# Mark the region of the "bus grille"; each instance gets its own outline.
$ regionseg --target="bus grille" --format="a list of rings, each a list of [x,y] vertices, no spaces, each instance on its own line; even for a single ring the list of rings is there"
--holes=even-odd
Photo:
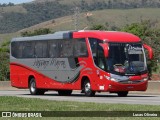
[[[143,82],[143,80],[139,80],[133,81],[127,80],[125,81],[119,81],[119,83],[126,84],[137,84]]]

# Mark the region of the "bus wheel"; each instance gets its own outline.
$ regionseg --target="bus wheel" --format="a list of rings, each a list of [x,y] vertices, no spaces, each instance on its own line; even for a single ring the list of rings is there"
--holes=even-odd
[[[123,92],[119,92],[117,93],[119,97],[126,97],[128,95],[128,91],[121,91]]]
[[[34,78],[33,77],[30,81],[29,86],[30,93],[33,95],[43,95],[45,91],[40,89],[37,89],[36,87],[36,83]]]
[[[84,88],[84,92],[86,96],[90,97],[95,95],[95,91],[92,91],[91,89],[91,85],[89,81],[90,80],[86,80],[84,83],[83,88],[84,86],[83,90]]]
[[[72,94],[72,90],[58,90],[58,94],[61,96],[70,96]]]

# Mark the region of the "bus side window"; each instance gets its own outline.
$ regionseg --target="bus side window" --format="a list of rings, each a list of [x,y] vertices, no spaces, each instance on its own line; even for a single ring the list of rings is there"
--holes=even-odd
[[[60,56],[61,57],[73,57],[73,40],[63,40],[61,43]]]
[[[13,57],[18,58],[22,58],[23,42],[12,42],[11,45],[11,52],[13,53],[11,53]]]
[[[49,41],[49,45],[48,43],[49,47],[49,57],[52,58],[59,57],[59,52],[58,45],[58,41],[56,40],[52,40],[54,41]]]
[[[47,41],[42,41],[44,42],[40,41],[36,41],[35,46],[35,57],[40,58],[46,58],[47,56]]]
[[[77,40],[74,40],[75,44],[74,45],[74,56],[77,57],[87,57],[88,55],[87,47],[85,39],[81,39]]]
[[[106,65],[105,60],[104,51],[102,47],[101,45],[100,47],[100,44],[102,41],[95,38],[89,38],[90,45],[92,52],[93,60],[94,58],[94,63],[100,68],[104,70],[106,69]]]
[[[97,65],[97,61],[98,63],[97,58],[97,39],[91,38],[89,38],[90,45],[92,53],[93,58],[96,65]]]
[[[104,70],[105,70],[106,66],[105,61],[104,51],[102,47],[98,44],[97,51],[98,63],[98,67],[99,67]]]
[[[25,58],[34,58],[35,57],[34,54],[34,46],[35,46],[34,42],[24,42],[23,54],[22,57]]]

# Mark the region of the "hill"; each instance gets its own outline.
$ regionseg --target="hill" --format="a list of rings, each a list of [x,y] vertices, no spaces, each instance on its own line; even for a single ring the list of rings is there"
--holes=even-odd
[[[20,5],[10,6],[4,7],[0,7],[0,33],[8,33],[15,32],[24,28],[27,28],[36,24],[53,19],[59,18],[62,17],[73,14],[73,8],[75,8],[75,6],[79,7],[81,13],[82,12],[91,11],[109,9],[124,9],[143,8],[148,8],[150,7],[155,8],[159,8],[160,6],[160,1],[158,0],[151,1],[149,0],[137,0],[133,1],[125,0],[104,0],[100,1],[92,0],[35,0],[34,2],[22,4]]]
[[[136,9],[127,9],[129,10],[123,9],[112,9],[100,10],[88,12],[84,12],[80,14],[79,13],[78,25],[78,29],[84,29],[85,27],[89,27],[86,29],[90,29],[93,25],[101,24],[106,26],[107,25],[109,29],[109,30],[113,30],[117,28],[121,28],[126,25],[129,24],[133,23],[140,22],[143,20],[150,20],[152,23],[152,27],[159,28],[160,28],[160,9],[156,8],[140,8]],[[32,31],[41,28],[50,28],[52,32],[56,31],[67,30],[73,30],[75,29],[74,25],[73,16],[71,15],[69,16],[61,17],[56,19],[52,19],[48,21],[43,22],[27,28],[19,30],[19,31],[8,34],[0,34],[0,41],[6,40],[10,40],[13,36],[14,37],[20,36],[21,32],[30,31]]]
[[[123,10],[118,9],[100,10],[90,12],[86,12],[79,14],[78,20],[78,29],[83,29],[88,26],[88,30],[91,26],[98,24],[100,24],[107,25],[110,30],[114,30],[115,26],[117,28],[121,28],[126,25],[129,24],[139,22],[143,20],[150,20],[152,23],[152,27],[155,27],[160,28],[160,9],[156,8],[140,8],[138,9],[131,9],[127,10],[123,9]],[[21,32],[28,31],[32,31],[41,28],[49,28],[53,31],[68,30],[73,30],[74,28],[74,23],[73,16],[65,16],[67,17],[63,17],[56,19],[54,19],[44,22],[41,23],[28,28],[20,30],[19,33]]]

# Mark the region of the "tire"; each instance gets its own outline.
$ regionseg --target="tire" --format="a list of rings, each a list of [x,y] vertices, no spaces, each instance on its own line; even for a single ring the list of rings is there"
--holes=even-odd
[[[33,78],[30,80],[29,87],[29,88],[31,95],[43,95],[45,92],[45,90],[39,89],[36,88],[36,83],[35,78]]]
[[[128,91],[124,91],[116,93],[118,94],[118,97],[127,97],[128,93]]]
[[[72,94],[72,90],[58,90],[59,97],[60,96],[70,96]]]
[[[91,85],[89,81],[90,80],[85,80],[83,87],[84,92],[86,96],[91,97],[95,95],[95,91],[92,91],[91,89]]]

